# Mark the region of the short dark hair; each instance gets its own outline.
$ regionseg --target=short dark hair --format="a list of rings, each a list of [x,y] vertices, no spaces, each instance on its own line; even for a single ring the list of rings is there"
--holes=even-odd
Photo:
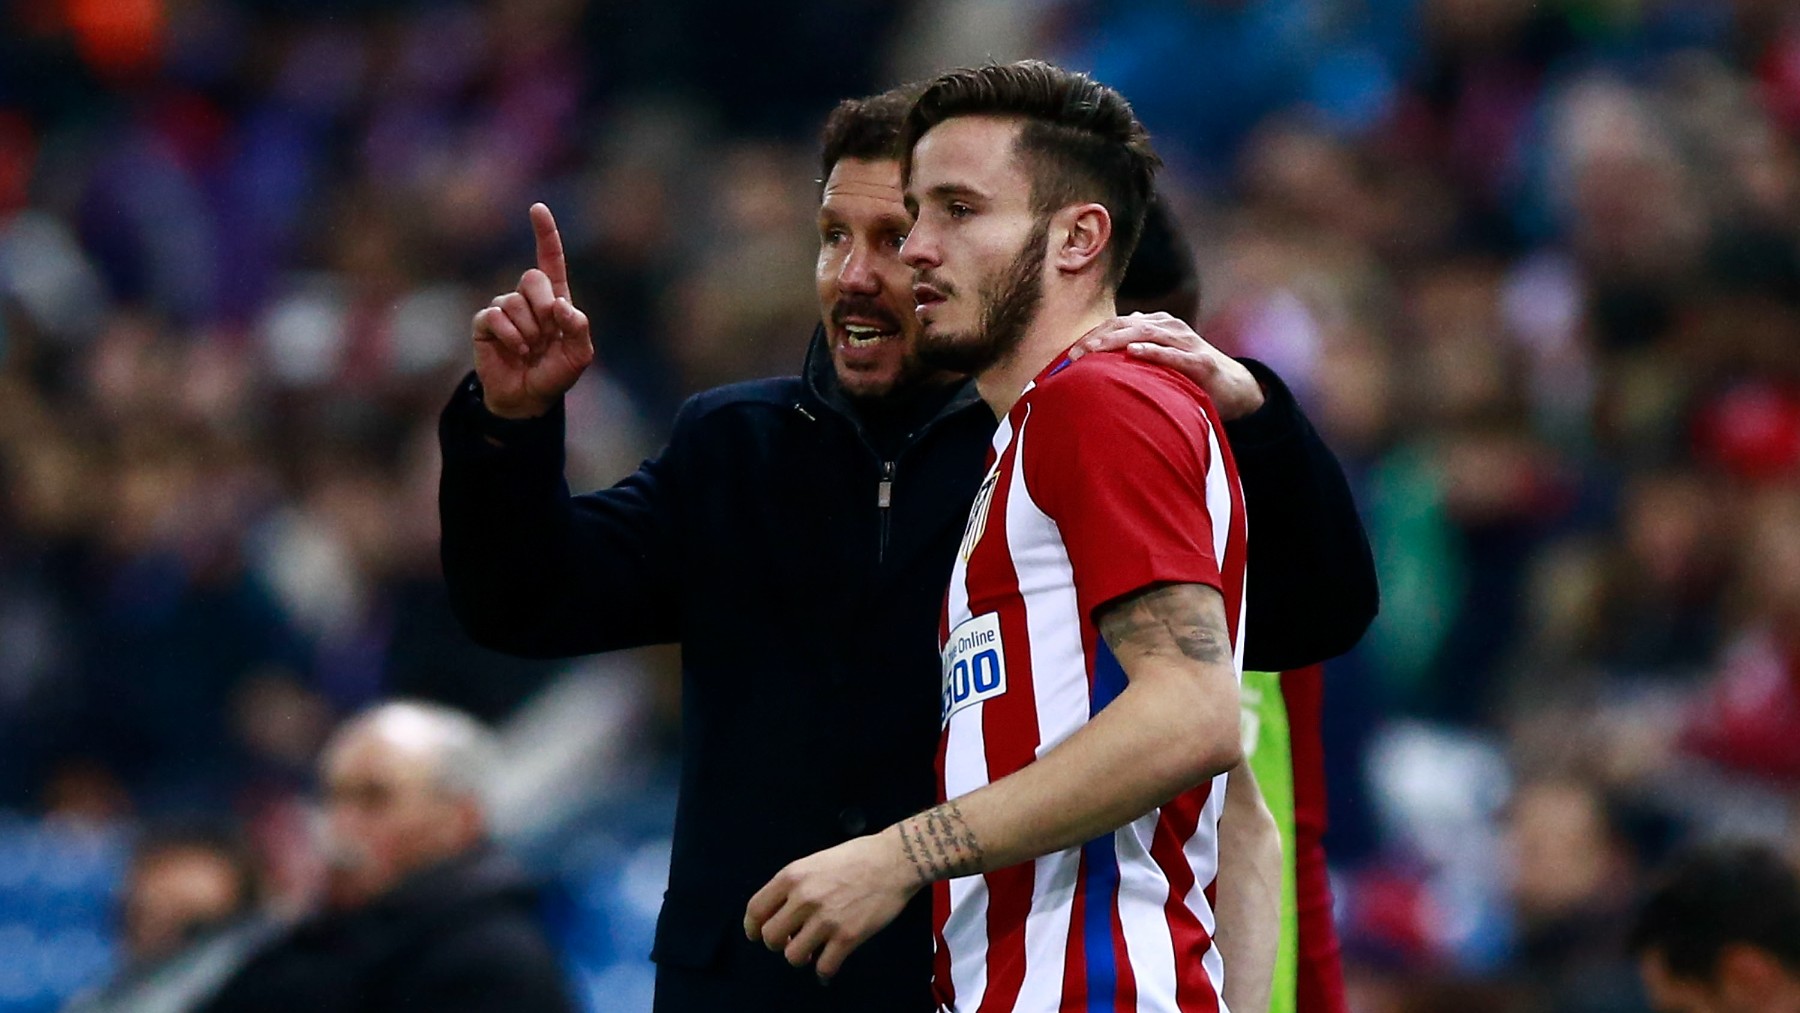
[[[908,83],[872,96],[842,100],[829,114],[820,136],[821,183],[828,178],[838,162],[845,158],[873,161],[898,160],[901,156],[900,137],[908,113],[923,86],[918,83]]]
[[[1715,977],[1720,952],[1730,944],[1746,944],[1769,953],[1794,974],[1800,974],[1800,873],[1777,851],[1766,845],[1716,844],[1694,849],[1677,859],[1652,890],[1639,912],[1628,941],[1633,954],[1657,953],[1672,976],[1707,983]]]
[[[1035,60],[952,70],[928,82],[907,117],[901,138],[903,174],[909,175],[912,149],[932,127],[955,117],[985,115],[1023,119],[1015,153],[1024,158],[1031,178],[1033,208],[1041,215],[1079,201],[1096,201],[1107,208],[1114,228],[1106,278],[1109,287],[1118,287],[1141,234],[1160,160],[1151,147],[1149,135],[1121,94],[1086,75]]]

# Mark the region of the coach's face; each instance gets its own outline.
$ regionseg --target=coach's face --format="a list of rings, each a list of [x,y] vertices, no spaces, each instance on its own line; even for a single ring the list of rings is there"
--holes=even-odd
[[[840,158],[825,181],[818,221],[820,243],[816,279],[821,312],[834,367],[844,391],[857,400],[879,399],[913,384],[932,372],[920,362],[917,352],[920,324],[913,310],[911,270],[898,257],[911,223],[903,202],[898,161]]]
[[[923,324],[921,355],[932,366],[977,373],[1005,357],[1015,348],[1035,316],[1042,294],[1048,223],[1033,212],[1030,177],[1014,150],[1021,125],[1016,121],[986,115],[949,119],[926,132],[914,146],[906,199],[916,218],[900,255],[914,273],[916,311]]]

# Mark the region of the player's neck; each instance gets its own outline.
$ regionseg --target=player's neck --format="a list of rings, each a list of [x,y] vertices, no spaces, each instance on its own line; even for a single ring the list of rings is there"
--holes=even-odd
[[[1056,307],[1047,299],[1013,353],[978,375],[976,381],[977,390],[999,418],[1004,418],[1016,403],[1029,383],[1081,337],[1100,324],[1117,315],[1114,299],[1110,293],[1098,300],[1071,307]]]

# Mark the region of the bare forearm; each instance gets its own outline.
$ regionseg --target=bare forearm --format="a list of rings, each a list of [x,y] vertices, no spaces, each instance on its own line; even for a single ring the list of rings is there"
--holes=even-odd
[[[1247,761],[1230,773],[1224,810],[1220,821],[1216,943],[1225,962],[1225,1004],[1236,1013],[1261,1013],[1269,1008],[1273,972],[1280,940],[1281,846],[1278,828]]]
[[[1079,730],[1035,762],[989,785],[896,825],[899,842],[923,883],[1001,868],[1090,841],[1123,825],[1240,762],[1238,686],[1220,593],[1200,585],[1168,585],[1139,592],[1104,608],[1097,617],[1101,633],[1127,677],[1127,687]]]
[[[1235,714],[1236,696],[1219,700],[1216,688],[1184,685],[1180,674],[1135,679],[1117,698],[1077,732],[1034,763],[994,783],[901,822],[893,829],[923,883],[1002,868],[1090,841],[1124,825],[1235,764],[1240,756],[1235,721],[1226,726],[1211,716],[1212,708],[1228,708]]]

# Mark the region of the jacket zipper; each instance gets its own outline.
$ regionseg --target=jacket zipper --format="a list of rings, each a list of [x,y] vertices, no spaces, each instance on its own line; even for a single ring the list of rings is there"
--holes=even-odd
[[[890,516],[893,482],[896,466],[895,461],[883,461],[881,467],[881,475],[877,491],[877,502],[879,517],[879,539],[877,559],[878,564],[884,562],[890,534]],[[795,402],[792,407],[810,422],[816,422],[817,418],[801,403]]]
[[[895,462],[889,461],[882,464],[881,479],[878,484],[877,502],[880,520],[879,528],[880,540],[878,552],[878,562],[885,562],[885,553],[889,542],[890,512],[895,466]]]

